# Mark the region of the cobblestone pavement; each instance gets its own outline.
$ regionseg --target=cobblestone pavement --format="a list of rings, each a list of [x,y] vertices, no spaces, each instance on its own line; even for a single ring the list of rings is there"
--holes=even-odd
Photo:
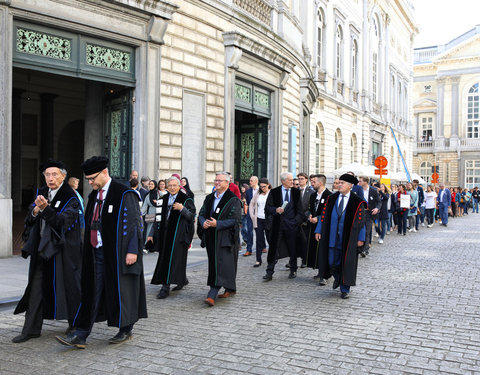
[[[203,304],[208,288],[206,284],[206,263],[188,269],[190,284],[182,291],[173,293],[165,301],[154,298],[159,287],[147,286],[149,318],[136,324],[133,339],[119,346],[108,345],[107,339],[117,332],[103,323],[95,325],[86,350],[74,350],[61,346],[53,337],[64,332],[65,322],[46,322],[41,337],[22,344],[12,344],[9,340],[19,332],[23,323],[23,316],[12,316],[12,309],[0,312],[0,374],[176,374],[463,374],[480,374],[480,289],[480,215],[472,215],[451,220],[448,227],[421,228],[420,232],[399,236],[395,233],[387,236],[384,245],[374,244],[369,257],[360,260],[357,283],[348,300],[339,299],[339,291],[331,289],[331,281],[324,287],[318,287],[312,278],[313,270],[299,269],[297,279],[289,280],[284,260],[279,262],[273,281],[265,284],[261,279],[266,267],[252,268],[254,257],[239,257],[238,292],[235,297],[218,302],[212,309]]]

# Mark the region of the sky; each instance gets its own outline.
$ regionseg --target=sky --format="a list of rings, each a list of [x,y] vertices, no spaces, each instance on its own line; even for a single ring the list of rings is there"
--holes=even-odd
[[[419,29],[419,33],[415,38],[414,47],[417,48],[444,44],[473,28],[475,25],[480,24],[480,0],[411,0],[414,7],[414,15]]]

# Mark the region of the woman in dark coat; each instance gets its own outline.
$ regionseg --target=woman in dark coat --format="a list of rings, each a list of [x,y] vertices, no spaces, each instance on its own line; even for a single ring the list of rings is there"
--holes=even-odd
[[[382,183],[379,189],[379,194],[381,202],[381,206],[378,217],[380,230],[378,243],[381,244],[383,243],[385,236],[387,232],[389,216],[388,213],[388,202],[390,198],[390,193],[386,185]]]
[[[182,177],[181,180],[181,185],[185,190],[187,195],[192,199],[194,199],[194,194],[190,187],[189,182],[187,177]]]

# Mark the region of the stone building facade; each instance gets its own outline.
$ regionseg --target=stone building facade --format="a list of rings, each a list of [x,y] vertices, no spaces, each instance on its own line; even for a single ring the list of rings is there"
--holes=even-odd
[[[212,187],[215,171],[230,170],[237,181],[246,182],[251,174],[269,178],[275,186],[282,171],[322,173],[333,179],[335,169],[354,161],[369,165],[381,153],[389,159],[389,171],[403,168],[391,128],[395,133],[399,147],[410,167],[412,147],[409,93],[411,89],[412,41],[416,30],[408,0],[116,0],[46,0],[39,2],[24,0],[0,0],[1,54],[7,57],[0,62],[0,84],[8,99],[0,104],[2,140],[0,175],[0,209],[11,214],[0,218],[0,255],[11,254],[12,232],[42,179],[37,170],[40,161],[50,156],[66,161],[72,176],[82,177],[78,166],[84,158],[100,152],[110,157],[112,175],[125,181],[131,168],[139,170],[140,174],[162,179],[176,172],[188,177],[199,204]],[[88,184],[83,183],[83,195],[88,194]]]
[[[479,112],[480,102],[479,86],[480,82],[480,26],[477,26],[443,45],[415,49],[413,103],[416,128],[413,166],[415,171],[421,175],[425,180],[430,181],[434,166],[438,169],[440,180],[450,186],[472,187],[480,185],[480,116]]]

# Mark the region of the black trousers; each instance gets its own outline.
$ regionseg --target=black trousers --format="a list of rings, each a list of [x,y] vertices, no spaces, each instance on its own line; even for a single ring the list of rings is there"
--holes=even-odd
[[[298,268],[297,263],[297,245],[296,247],[297,239],[297,230],[283,230],[281,229],[279,233],[279,239],[282,241],[284,241],[288,249],[289,256],[289,260],[290,272],[296,272]],[[266,269],[266,273],[273,276],[275,264],[278,262],[276,260],[273,262],[269,262]],[[279,246],[279,240],[276,246]]]
[[[22,331],[23,334],[40,334],[41,332],[43,321],[43,298],[42,294],[43,272],[43,259],[38,259],[36,263],[31,282],[31,288],[26,312],[24,325]]]

